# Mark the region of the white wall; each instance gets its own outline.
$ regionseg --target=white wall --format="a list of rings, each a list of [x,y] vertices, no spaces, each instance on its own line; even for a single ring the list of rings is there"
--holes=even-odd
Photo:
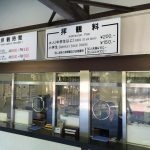
[[[39,139],[33,138],[26,136],[19,135],[6,132],[0,131],[0,150],[81,150],[81,148],[76,147],[62,144],[49,141],[47,141]]]
[[[147,3],[149,3],[150,1],[148,0],[92,0],[90,1],[95,1],[99,2],[108,3],[119,5],[126,6],[131,7],[129,6],[141,5]]]
[[[95,1],[100,2],[113,4],[125,6],[130,7],[137,5],[142,5],[146,3],[149,3],[150,1],[148,0],[92,0],[90,1]],[[90,6],[90,14],[99,13],[112,10],[113,9],[109,9],[100,7],[96,7]]]
[[[150,54],[150,10],[144,13],[133,15],[129,15],[122,17],[121,28],[121,54],[124,55],[141,54]]]

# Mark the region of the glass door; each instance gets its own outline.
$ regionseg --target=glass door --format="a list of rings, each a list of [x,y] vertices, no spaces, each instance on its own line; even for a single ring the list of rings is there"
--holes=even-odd
[[[122,127],[121,122],[122,124],[121,115],[122,117],[121,102],[121,85],[122,77],[121,72],[92,72],[91,75],[91,136],[93,140],[102,141],[113,139],[115,140],[121,138],[121,133],[122,133],[121,129]]]

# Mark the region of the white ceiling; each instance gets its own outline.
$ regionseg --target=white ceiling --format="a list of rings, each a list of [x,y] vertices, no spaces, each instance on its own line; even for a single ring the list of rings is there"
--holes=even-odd
[[[32,25],[44,23],[48,22],[49,19],[52,13],[52,10],[51,10],[47,7],[41,3],[37,0],[0,0],[0,30],[3,30],[15,28]],[[64,19],[58,15],[57,15],[54,20],[55,20]]]
[[[41,3],[37,0],[0,0],[0,31],[3,30],[11,29],[21,27],[27,26],[44,23],[48,22],[49,19],[52,13],[52,10],[51,10],[47,7]],[[150,0],[92,0],[94,1],[106,3],[117,4],[117,5],[130,6],[140,5],[143,4],[150,3]],[[109,9],[102,8],[98,7],[95,7],[91,6],[90,8],[90,12],[91,14],[96,13],[107,11],[111,10]],[[54,21],[58,20],[62,20],[63,18],[57,14],[54,19]]]
[[[112,4],[124,6],[130,7],[134,6],[141,5],[145,4],[150,3],[150,0],[90,0],[93,1],[100,2]],[[111,9],[102,8],[98,7],[95,7],[91,6],[90,9],[90,14],[100,13],[103,12],[110,11]]]
[[[143,4],[150,3],[150,0],[92,0],[90,1],[95,1],[100,2],[113,4],[126,6],[130,7],[131,6],[142,5]]]
[[[90,14],[92,14],[104,12],[112,10],[113,9],[102,8],[98,7],[90,6]]]

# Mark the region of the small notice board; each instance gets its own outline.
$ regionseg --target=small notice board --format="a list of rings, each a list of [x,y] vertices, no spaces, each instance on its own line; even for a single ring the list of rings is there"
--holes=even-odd
[[[0,37],[0,62],[16,61],[29,60],[33,60],[37,59],[37,32],[30,32],[28,33],[18,34],[6,36]]]

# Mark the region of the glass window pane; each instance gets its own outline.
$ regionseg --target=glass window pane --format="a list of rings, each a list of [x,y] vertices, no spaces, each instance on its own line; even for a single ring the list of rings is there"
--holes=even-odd
[[[47,124],[51,124],[52,122],[52,101],[53,89],[52,80],[53,74],[51,73],[34,73],[30,74],[26,73],[24,74],[16,74],[15,83],[15,123],[19,123],[29,125],[33,124],[40,127],[44,127]],[[30,129],[38,128],[34,126],[33,126],[34,127]],[[23,117],[27,119],[22,119]]]
[[[127,110],[128,124],[133,124],[131,123],[140,124],[150,125],[150,89],[148,88],[128,88],[127,91]]]
[[[127,76],[127,138],[128,142],[144,145],[150,146],[149,140],[150,138],[150,83],[149,85],[150,72],[129,72]]]
[[[120,117],[119,119],[119,114],[121,117],[121,72],[92,72],[91,81],[92,81],[91,84],[91,114],[92,118],[91,123],[91,130],[92,138],[94,139],[98,137],[96,136],[102,136],[110,138],[121,138],[121,125],[122,121]]]
[[[15,77],[16,81],[35,81],[48,82],[52,82],[53,80],[53,74],[51,73],[26,73],[22,74],[16,74]]]
[[[79,100],[80,96],[79,87],[79,73],[57,73],[56,76],[56,106],[57,110],[56,121],[56,126],[59,127],[60,127],[62,123],[66,126],[79,127]]]
[[[105,72],[107,71],[104,72],[102,71],[100,72],[92,72],[91,82],[95,82],[106,83],[120,83],[121,81],[121,77],[122,79],[121,74],[121,73],[113,71],[109,72],[110,71]]]
[[[11,83],[12,85],[12,75],[10,74],[0,74],[0,121],[4,121],[5,122],[10,121],[11,117],[11,97],[12,93],[11,95],[12,88]]]
[[[127,72],[127,83],[150,83],[150,72]]]

